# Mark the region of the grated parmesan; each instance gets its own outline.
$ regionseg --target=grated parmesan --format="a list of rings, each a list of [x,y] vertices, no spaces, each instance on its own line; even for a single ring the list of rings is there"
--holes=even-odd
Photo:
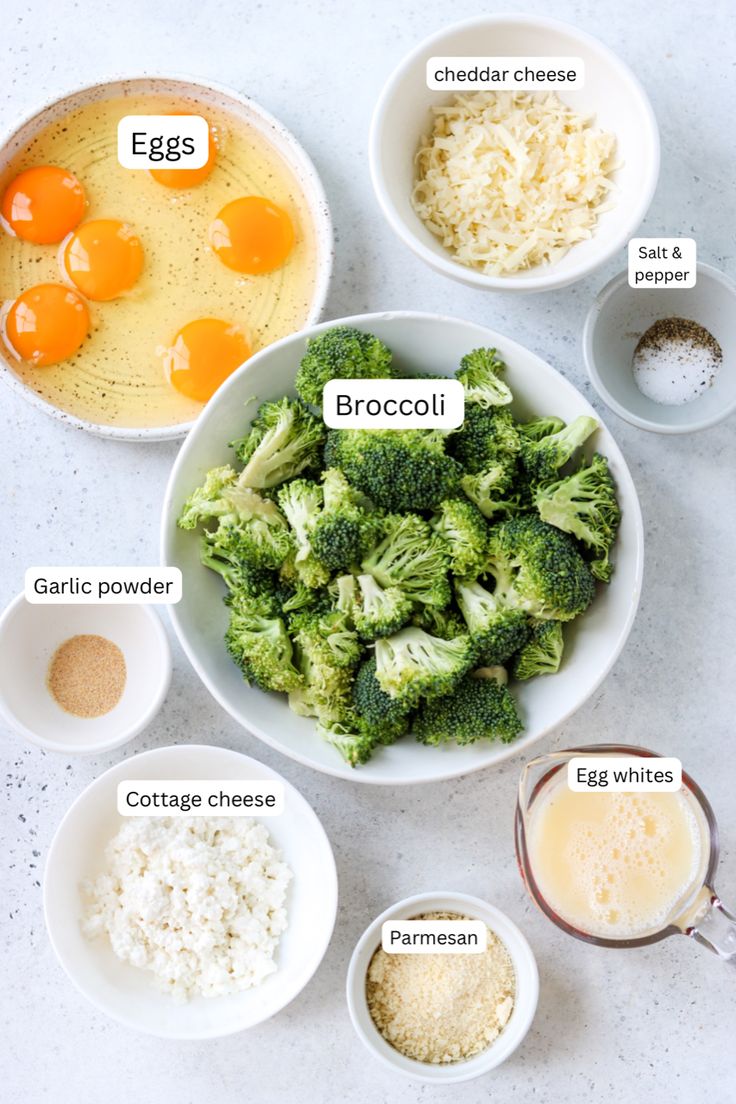
[[[416,157],[417,175],[412,196],[413,207],[428,228],[461,263],[493,275],[506,275],[561,259],[573,245],[592,236],[599,214],[610,208],[611,173],[614,169],[615,137],[595,127],[592,118],[578,113],[562,103],[555,93],[485,92],[456,96],[452,104],[435,107],[433,133],[423,138]]]
[[[388,1043],[405,1056],[427,1063],[444,1064],[465,1060],[487,1048],[498,1036],[506,1025],[514,1007],[516,984],[514,967],[507,948],[497,935],[487,929],[487,948],[484,954],[416,954],[386,953],[380,946],[371,959],[366,977],[366,995],[369,1011],[376,1026]],[[412,918],[418,920],[466,920],[470,917],[448,912],[433,912]]]

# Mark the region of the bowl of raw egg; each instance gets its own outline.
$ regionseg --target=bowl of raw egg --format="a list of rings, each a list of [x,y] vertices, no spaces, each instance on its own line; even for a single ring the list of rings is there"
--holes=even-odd
[[[61,98],[24,119],[0,145],[0,375],[37,407],[73,426],[115,438],[161,440],[184,436],[221,383],[260,348],[318,321],[326,299],[332,263],[332,227],[327,203],[317,172],[299,143],[280,123],[246,96],[219,86],[176,77],[136,77],[92,85]],[[202,115],[210,127],[206,164],[199,168],[125,169],[118,160],[118,123],[127,115]]]

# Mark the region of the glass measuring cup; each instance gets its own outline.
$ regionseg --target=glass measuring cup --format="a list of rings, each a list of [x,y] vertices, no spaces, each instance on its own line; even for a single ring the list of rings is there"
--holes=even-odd
[[[531,813],[553,782],[560,783],[559,771],[567,772],[568,761],[574,757],[625,756],[647,758],[660,758],[656,753],[639,747],[620,745],[593,745],[556,752],[533,759],[524,768],[520,781],[515,821],[515,837],[517,860],[522,878],[531,897],[544,914],[564,931],[582,941],[605,947],[637,947],[652,944],[672,935],[683,934],[706,946],[724,960],[736,964],[736,916],[725,907],[712,887],[718,860],[718,829],[712,808],[698,785],[683,771],[682,784],[698,812],[705,853],[704,874],[696,878],[661,926],[634,937],[610,938],[588,932],[575,926],[558,914],[545,898],[536,879],[529,847],[529,826]]]

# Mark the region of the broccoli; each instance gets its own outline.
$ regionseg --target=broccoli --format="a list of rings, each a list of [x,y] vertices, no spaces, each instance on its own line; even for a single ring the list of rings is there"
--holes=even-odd
[[[464,493],[478,508],[486,519],[492,519],[501,514],[514,514],[523,508],[522,496],[516,491],[512,489],[516,465],[511,465],[507,459],[502,458],[490,464],[485,470],[477,474],[464,476],[461,481],[461,486]]]
[[[435,697],[449,693],[462,676],[474,663],[475,652],[468,634],[447,640],[435,637],[416,627],[410,626],[389,637],[377,640],[375,648],[376,676],[382,689],[390,696],[399,700],[408,708],[412,708],[422,696]]]
[[[616,537],[621,515],[614,483],[605,458],[596,453],[590,465],[583,464],[577,472],[552,484],[538,488],[534,500],[541,519],[574,536],[597,555],[589,565],[593,575],[601,581],[608,582],[613,571],[609,560],[609,553]]]
[[[510,412],[504,408],[485,408],[475,405],[467,405],[463,424],[452,436],[450,442],[452,453],[467,474],[478,474],[497,463],[501,462],[511,478],[516,468],[516,459],[521,447],[521,439],[516,425]]]
[[[372,734],[363,730],[357,719],[352,716],[342,720],[330,720],[324,721],[318,720],[316,727],[317,735],[335,748],[350,766],[355,767],[365,764],[372,756],[376,743]]]
[[[385,521],[385,538],[362,562],[362,571],[373,576],[382,587],[397,587],[411,600],[442,609],[450,602],[451,593],[447,575],[449,560],[445,543],[441,537],[433,533],[428,523],[414,513],[403,516],[391,515]]]
[[[462,471],[460,464],[444,452],[444,435],[414,430],[330,430],[325,451],[325,466],[340,468],[352,485],[366,494],[378,507],[393,512],[432,509],[440,502],[458,491]]]
[[[285,398],[275,402],[265,402],[260,406],[247,436],[232,443],[238,457],[245,466],[239,478],[240,485],[262,489],[276,486],[298,475],[308,468],[318,468],[321,449],[325,438],[325,426],[299,402]]]
[[[556,673],[559,668],[562,657],[564,644],[562,624],[558,621],[546,620],[532,623],[530,638],[514,658],[512,673],[516,679],[525,680],[540,675]]]
[[[271,570],[242,557],[240,549],[236,540],[228,539],[229,529],[222,529],[212,532],[206,531],[202,534],[200,556],[202,564],[220,575],[230,591],[238,594],[250,600],[258,599],[271,605],[277,602],[276,578]]]
[[[543,417],[538,417],[525,423],[517,423],[516,427],[519,433],[531,440],[537,441],[546,436],[554,434],[560,431],[565,427],[565,423],[562,419],[552,416],[545,416]]]
[[[392,634],[405,625],[411,616],[414,602],[397,586],[381,587],[371,574],[362,574],[356,577],[352,575],[343,576],[336,580],[337,606],[348,614],[360,636],[369,641]]]
[[[377,664],[375,655],[363,662],[357,672],[352,690],[353,705],[362,730],[372,736],[375,743],[390,744],[409,731],[411,720],[411,710],[402,702],[390,696],[382,688],[376,676]]]
[[[450,740],[462,746],[486,739],[511,743],[523,729],[514,700],[506,686],[500,685],[494,680],[466,675],[449,695],[424,702],[416,714],[413,730],[417,740],[428,745],[439,745]]]
[[[323,475],[323,494],[324,508],[309,527],[309,540],[315,557],[332,572],[347,570],[360,563],[361,559],[373,546],[381,534],[381,517],[365,511],[371,506],[360,492],[353,491],[342,472],[336,469],[328,469]]]
[[[259,606],[258,601],[235,600],[231,603],[229,623],[225,638],[227,648],[231,656],[241,668],[245,677],[256,682],[262,689],[291,692],[302,684],[302,676],[292,663],[293,649],[283,621],[265,606]]]
[[[595,580],[571,537],[533,515],[522,515],[497,524],[490,530],[488,570],[496,580],[494,599],[504,607],[522,609],[537,619],[568,621],[582,613],[590,604],[595,594]]]
[[[305,633],[301,641],[297,636],[295,652],[297,669],[301,676],[302,684],[289,693],[289,706],[297,715],[317,717],[324,725],[344,720],[350,716],[351,702],[351,690],[354,674],[353,667],[338,665],[331,661],[330,654],[323,641],[316,641],[311,634]]]
[[[456,377],[464,386],[466,403],[475,403],[482,407],[505,406],[512,402],[513,396],[507,384],[498,377],[505,371],[505,365],[494,349],[481,348],[471,351],[462,358]]]
[[[233,506],[223,493],[237,481],[238,475],[230,465],[211,469],[206,475],[204,484],[193,492],[185,502],[177,521],[179,527],[186,530],[193,530],[201,523],[210,519],[224,517],[233,513]]]
[[[488,541],[488,526],[484,517],[476,505],[464,498],[455,498],[442,501],[439,511],[431,520],[431,528],[446,541],[450,559],[450,570],[457,575],[477,575],[482,568]]]
[[[347,614],[339,610],[324,611],[318,604],[314,609],[308,608],[293,614],[289,620],[289,629],[296,642],[302,650],[307,651],[312,658],[322,660],[337,667],[350,667],[358,664],[363,652],[363,645],[352,628]]]
[[[347,326],[336,326],[307,341],[307,349],[301,361],[296,378],[296,391],[305,403],[321,406],[323,389],[326,383],[333,378],[352,379],[388,379],[392,377],[391,352],[377,337]]]
[[[287,578],[294,577],[308,587],[316,588],[326,585],[330,577],[330,570],[319,562],[314,554],[309,535],[312,526],[319,515],[323,500],[322,490],[319,485],[305,479],[294,479],[279,490],[278,501],[292,529],[295,540],[295,550],[285,564],[286,569],[284,573]]]
[[[535,439],[522,434],[520,438],[521,445],[520,452],[522,462],[531,481],[535,483],[550,482],[558,478],[558,471],[571,458],[573,454],[598,427],[598,423],[594,418],[581,415],[568,425],[554,433]]]
[[[459,612],[451,606],[441,610],[431,606],[419,606],[415,611],[411,619],[411,623],[423,629],[432,635],[447,640],[467,632],[467,625]]]
[[[522,609],[504,607],[502,599],[484,588],[479,581],[455,579],[455,593],[473,643],[476,649],[478,661],[484,666],[493,666],[503,664],[526,643],[529,636],[528,617]]]

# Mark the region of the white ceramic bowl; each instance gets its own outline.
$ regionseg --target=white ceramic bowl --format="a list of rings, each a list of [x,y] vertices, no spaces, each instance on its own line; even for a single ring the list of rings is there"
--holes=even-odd
[[[273,1016],[298,995],[318,968],[331,938],[337,909],[337,877],[330,843],[318,819],[306,800],[279,774],[255,760],[231,750],[212,746],[184,745],[156,749],[121,762],[93,781],[74,802],[59,826],[47,855],[44,880],[44,910],[49,937],[60,963],[75,985],[100,1011],[127,1026],[151,1035],[181,1039],[215,1038],[248,1028]],[[133,779],[233,779],[280,780],[285,788],[285,813],[262,820],[294,875],[287,898],[288,928],[280,940],[277,956],[278,970],[257,988],[217,998],[198,997],[181,1004],[156,989],[151,974],[124,963],[115,956],[107,939],[86,940],[80,929],[82,906],[80,883],[102,872],[105,846],[123,823],[115,808],[118,782]]]
[[[356,946],[349,965],[346,990],[349,1013],[356,1032],[367,1049],[386,1066],[414,1080],[435,1084],[450,1084],[474,1079],[497,1067],[513,1053],[524,1039],[533,1021],[538,1001],[539,979],[535,957],[526,939],[515,924],[500,910],[476,897],[454,892],[422,893],[406,899],[387,909],[368,927]],[[404,1056],[385,1040],[373,1022],[366,999],[366,977],[371,958],[381,944],[381,925],[386,921],[408,920],[422,914],[435,911],[459,913],[484,922],[504,943],[512,959],[516,976],[516,991],[514,1009],[504,1030],[486,1050],[465,1061],[444,1065],[425,1063]]]
[[[720,271],[706,264],[697,264],[697,285],[693,288],[635,289],[629,288],[627,271],[620,273],[603,288],[590,308],[583,331],[583,354],[590,378],[599,395],[616,414],[637,427],[666,434],[686,433],[710,427],[732,414],[736,408],[736,284]],[[698,322],[713,334],[723,350],[723,363],[711,387],[690,403],[672,406],[657,403],[645,396],[637,387],[632,370],[633,353],[641,336],[656,320],[670,317],[682,317]]]
[[[598,450],[609,458],[624,514],[614,556],[616,569],[610,586],[601,588],[590,610],[566,629],[566,654],[561,670],[554,677],[537,679],[514,687],[525,721],[525,733],[512,745],[484,743],[466,747],[425,747],[408,738],[380,750],[368,764],[354,770],[344,763],[335,749],[317,737],[313,720],[292,713],[283,695],[269,694],[246,684],[222,643],[227,621],[221,579],[200,565],[198,537],[177,528],[176,519],[186,498],[211,468],[233,460],[227,443],[244,435],[255,408],[245,413],[245,402],[254,395],[263,400],[294,394],[294,378],[308,337],[337,323],[329,322],[283,340],[256,355],[223,385],[201,416],[178,455],[166,491],[162,519],[162,561],[183,571],[184,595],[180,603],[169,608],[175,630],[198,675],[219,703],[243,726],[285,754],[319,770],[365,783],[406,784],[459,776],[494,764],[523,751],[573,713],[599,685],[619,655],[632,625],[639,598],[643,563],[643,529],[637,494],[624,459],[609,432],[602,426],[590,441],[588,451]],[[508,365],[507,377],[516,397],[514,409],[519,415],[556,414],[568,421],[580,414],[595,415],[593,408],[570,383],[537,356],[501,334],[469,322],[427,314],[404,312],[361,315],[339,321],[376,334],[393,350],[398,366],[450,376],[465,353],[481,345],[496,346]]]
[[[171,656],[167,636],[159,617],[149,606],[136,604],[85,604],[63,605],[31,604],[20,593],[0,616],[0,713],[11,727],[29,741],[45,749],[70,755],[99,754],[128,742],[144,729],[158,713],[169,687],[171,675]],[[120,648],[125,658],[127,678],[121,699],[111,711],[97,718],[80,718],[66,712],[58,705],[46,686],[48,666],[55,650],[68,638],[79,634],[95,634],[108,638]]]
[[[536,15],[502,14],[477,17],[443,29],[423,41],[399,64],[385,85],[373,114],[370,138],[370,166],[375,192],[384,215],[399,238],[435,271],[481,289],[525,292],[557,289],[584,278],[622,248],[640,224],[654,195],[659,171],[659,139],[656,121],[646,93],[629,68],[598,40],[566,23]],[[615,172],[614,208],[600,216],[593,238],[574,246],[558,263],[509,276],[491,277],[457,262],[415,213],[410,202],[415,173],[414,159],[421,137],[431,132],[433,106],[451,101],[453,94],[426,88],[426,61],[433,56],[571,56],[584,58],[586,83],[580,91],[562,91],[559,98],[577,110],[595,115],[596,124],[616,135],[619,169]]]
[[[333,260],[333,237],[330,213],[323,187],[314,165],[296,138],[271,114],[247,96],[214,82],[203,82],[186,75],[148,75],[117,77],[77,89],[42,106],[15,123],[0,139],[0,176],[19,151],[27,147],[41,129],[78,107],[103,99],[152,93],[193,99],[205,109],[209,106],[223,110],[261,133],[288,165],[302,189],[311,213],[318,250],[315,287],[307,315],[307,324],[316,323],[321,316],[328,292]],[[14,371],[15,362],[0,341],[0,375],[8,385],[37,408],[69,425],[104,437],[127,440],[159,441],[184,437],[191,427],[191,422],[151,428],[112,426],[87,421],[58,408],[26,385]]]

